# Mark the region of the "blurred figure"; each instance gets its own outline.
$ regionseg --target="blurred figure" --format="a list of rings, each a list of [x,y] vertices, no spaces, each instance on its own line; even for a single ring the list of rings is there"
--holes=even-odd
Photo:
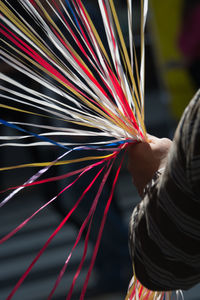
[[[178,39],[178,45],[181,52],[185,60],[185,64],[188,71],[196,88],[199,88],[200,84],[200,1],[198,0],[183,0],[182,22]]]

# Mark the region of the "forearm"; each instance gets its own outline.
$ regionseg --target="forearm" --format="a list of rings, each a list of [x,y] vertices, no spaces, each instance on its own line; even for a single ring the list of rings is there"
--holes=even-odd
[[[200,148],[193,145],[199,145],[200,119],[200,108],[196,100],[190,108],[190,113],[186,112],[178,129],[172,148],[168,157],[166,169],[162,175],[148,192],[141,203],[134,212],[131,220],[130,229],[130,246],[132,259],[137,277],[142,284],[151,290],[165,290],[188,289],[200,281],[200,225],[199,218],[200,204],[199,195],[200,173],[194,163],[200,164]]]

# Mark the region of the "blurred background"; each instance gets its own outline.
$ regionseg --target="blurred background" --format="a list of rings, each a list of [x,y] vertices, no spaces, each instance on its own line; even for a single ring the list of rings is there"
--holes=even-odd
[[[150,0],[145,39],[146,49],[145,98],[145,112],[146,124],[148,132],[156,136],[173,138],[174,132],[180,118],[185,108],[200,85],[200,0],[170,0],[166,1]],[[116,189],[104,231],[102,241],[96,263],[90,280],[87,294],[85,299],[104,300],[119,300],[124,298],[131,274],[131,264],[128,252],[128,225],[131,214],[135,206],[140,200],[127,172],[125,160]],[[0,299],[5,300],[9,293],[35,256],[72,206],[83,188],[93,176],[92,172],[89,178],[84,177],[74,191],[66,193],[54,204],[44,210],[39,214],[15,236],[0,246]],[[71,218],[55,238],[37,263],[28,277],[12,299],[14,300],[41,300],[46,299],[73,245],[84,216],[86,216],[99,181],[78,211],[76,215]],[[30,188],[20,193],[0,210],[0,231],[1,237],[8,233],[48,200],[66,186],[69,181],[65,180]],[[34,148],[22,148],[0,147],[1,166],[12,165],[16,163],[46,161],[53,161],[60,154],[54,152],[54,148],[45,148],[38,150]],[[110,177],[101,200],[102,205],[97,208],[96,220],[92,233],[87,257],[72,299],[79,299],[80,291],[85,278],[95,243],[95,239],[105,204],[105,199],[109,194],[114,172]],[[65,275],[53,298],[57,300],[64,300],[82,256],[84,245],[84,237],[73,254]],[[1,190],[13,185],[22,184],[39,169],[31,169],[0,172]],[[140,0],[133,0],[133,9],[134,39],[138,56],[140,51]],[[127,15],[126,1],[115,1],[123,33],[128,47]],[[94,22],[97,29],[103,37],[102,26],[97,1],[93,0],[84,2]],[[199,300],[200,286],[195,287],[184,293],[186,300]],[[0,117],[8,121],[19,118],[17,114],[1,109]],[[55,176],[71,170],[64,167],[58,167],[48,172],[48,177]],[[17,72],[1,62],[0,69],[8,75],[15,78]],[[13,135],[13,130],[0,126],[1,135]],[[25,123],[31,120],[22,119]],[[21,81],[25,80],[22,75]]]

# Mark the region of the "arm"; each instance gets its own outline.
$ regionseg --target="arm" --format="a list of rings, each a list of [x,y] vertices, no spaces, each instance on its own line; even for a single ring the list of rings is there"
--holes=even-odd
[[[166,150],[170,149],[166,164],[165,170],[149,190],[142,201],[134,211],[130,224],[130,243],[131,255],[136,275],[140,282],[149,289],[163,291],[181,289],[187,289],[200,282],[200,170],[200,91],[187,108],[177,129],[173,143],[170,147],[166,146]],[[134,154],[133,145],[129,152],[131,168],[129,167],[133,176],[133,179],[141,195],[144,187],[152,177],[155,171],[159,169],[165,162],[167,151],[163,151],[163,148],[160,143],[164,141],[158,139],[153,147],[150,142],[147,151],[147,145],[138,145],[138,156],[143,155],[145,160],[144,163],[137,157],[133,158]],[[136,170],[132,164],[136,159]],[[141,179],[146,170],[148,175]],[[140,171],[140,163],[142,163],[142,168]],[[143,151],[141,147],[146,147]],[[161,151],[157,151],[160,147]]]

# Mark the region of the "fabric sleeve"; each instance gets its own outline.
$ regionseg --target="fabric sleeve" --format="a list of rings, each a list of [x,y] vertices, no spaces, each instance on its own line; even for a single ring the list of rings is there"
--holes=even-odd
[[[188,289],[200,282],[200,89],[186,109],[177,129],[171,150],[169,154],[166,167],[164,171],[148,191],[142,202],[136,207],[132,215],[130,223],[130,248],[131,256],[137,279],[147,288],[154,291],[164,291],[182,289]]]

